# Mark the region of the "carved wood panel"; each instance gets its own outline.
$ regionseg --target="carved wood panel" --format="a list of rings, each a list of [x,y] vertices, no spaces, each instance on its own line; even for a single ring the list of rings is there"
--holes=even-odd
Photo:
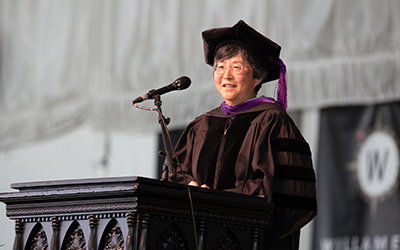
[[[154,250],[185,250],[189,249],[187,244],[185,238],[181,232],[175,228],[169,228],[161,234],[159,238],[158,238],[154,247]]]
[[[82,229],[75,229],[72,233],[67,240],[66,246],[66,250],[86,250],[86,242],[83,233]]]
[[[47,238],[45,231],[39,231],[34,237],[31,242],[31,245],[30,249],[33,250],[48,250],[49,248]]]
[[[242,250],[242,248],[240,246],[240,244],[236,238],[232,233],[226,233],[220,237],[217,241],[213,248],[213,250]]]
[[[117,228],[112,228],[105,238],[105,245],[104,250],[111,250],[109,249],[116,250],[123,250],[124,248],[124,241],[122,232],[120,227],[115,227]]]

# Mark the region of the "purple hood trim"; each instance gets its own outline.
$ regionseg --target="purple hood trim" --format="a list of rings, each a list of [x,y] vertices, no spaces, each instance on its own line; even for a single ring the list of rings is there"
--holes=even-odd
[[[229,105],[224,102],[222,102],[220,106],[224,113],[228,115],[237,113],[242,112],[249,109],[259,105],[260,104],[266,102],[273,103],[278,105],[281,106],[276,100],[270,97],[260,96],[262,97],[257,97],[246,101],[242,103],[232,106]]]

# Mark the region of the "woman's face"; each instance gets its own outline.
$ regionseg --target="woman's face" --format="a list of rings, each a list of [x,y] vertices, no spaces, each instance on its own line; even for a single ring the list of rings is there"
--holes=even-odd
[[[218,91],[225,100],[226,104],[231,105],[235,105],[243,102],[249,99],[256,97],[255,87],[260,83],[262,79],[257,79],[253,78],[253,74],[252,69],[249,63],[243,59],[241,55],[239,54],[229,59],[219,61],[215,64],[225,66],[226,69],[224,73],[220,75],[214,70],[214,79],[216,87]],[[234,74],[232,66],[238,64],[243,66],[242,71],[238,74]]]

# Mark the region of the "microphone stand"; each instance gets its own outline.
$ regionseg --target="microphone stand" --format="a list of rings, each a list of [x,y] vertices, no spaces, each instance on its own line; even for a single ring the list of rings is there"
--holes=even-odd
[[[168,176],[172,180],[176,179],[176,165],[179,164],[177,158],[174,162],[172,155],[173,150],[171,148],[172,142],[167,127],[171,119],[163,117],[161,106],[162,102],[159,94],[153,96],[154,100],[154,103],[157,108],[156,109],[151,108],[151,109],[139,106],[133,102],[134,106],[142,109],[154,111],[155,110],[158,112],[159,116],[158,120],[161,126],[163,141],[165,150],[166,162],[167,168],[163,171],[161,180],[163,181],[168,180]],[[186,185],[188,192],[189,197],[193,223],[193,228],[195,240],[196,250],[201,249],[199,245],[197,237],[196,224],[194,213],[193,203],[189,186],[186,180],[185,175],[183,175]]]
[[[160,95],[156,94],[158,95],[154,95],[154,103],[157,108],[156,110],[159,114],[158,121],[161,127],[162,132],[162,136],[165,150],[166,162],[166,169],[163,171],[161,180],[163,181],[168,180],[168,176],[173,181],[176,177],[176,162],[173,160],[172,153],[173,152],[171,146],[172,142],[167,127],[170,121],[170,119],[163,116],[161,107],[162,103],[160,96]]]

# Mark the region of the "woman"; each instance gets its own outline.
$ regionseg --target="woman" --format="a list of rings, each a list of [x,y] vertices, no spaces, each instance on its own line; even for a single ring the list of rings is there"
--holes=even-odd
[[[266,249],[298,249],[300,228],[309,222],[316,214],[315,179],[309,146],[286,111],[286,96],[285,65],[279,60],[280,46],[270,40],[240,20],[235,26],[228,28],[219,28],[203,31],[203,35],[206,63],[212,66],[216,88],[225,100],[220,107],[198,117],[188,125],[177,144],[175,150],[181,164],[177,177],[173,182],[185,183],[184,176],[190,185],[223,190],[251,195],[264,195],[275,205],[270,229],[266,236]],[[279,78],[278,98],[256,97],[262,83]]]

